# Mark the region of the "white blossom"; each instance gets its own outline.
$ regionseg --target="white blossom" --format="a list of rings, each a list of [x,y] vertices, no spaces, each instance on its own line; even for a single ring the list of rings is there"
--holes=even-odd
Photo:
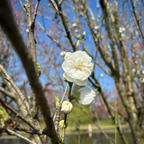
[[[62,104],[62,106],[61,111],[65,113],[66,114],[67,114],[71,112],[73,107],[71,103],[68,101],[64,101]]]
[[[100,29],[99,28],[99,26],[97,25],[93,28],[96,30]]]
[[[66,53],[65,51],[61,52],[60,55],[61,57],[65,57]]]
[[[137,31],[135,31],[136,36],[140,35],[139,34],[139,32]]]
[[[103,78],[104,76],[103,72],[102,74],[101,72],[100,77]]]
[[[93,70],[93,63],[91,63],[91,59],[92,60],[90,56],[88,56],[86,52],[82,51],[77,51],[73,53],[68,52],[66,53],[64,59],[65,59],[62,65],[63,71],[64,69],[64,73],[63,75],[66,80],[70,82],[74,82],[78,85],[83,86],[81,85],[86,85],[88,81],[88,78]]]
[[[86,31],[85,31],[82,33],[84,37],[86,35]]]
[[[135,67],[134,69],[133,67],[132,72],[135,73],[136,71]]]
[[[74,23],[73,22],[72,27],[77,27],[77,25],[78,24]]]
[[[143,69],[141,73],[144,75],[144,71]]]
[[[27,34],[29,31],[28,27],[26,30]]]
[[[124,27],[120,27],[119,30],[120,34],[121,33],[125,32],[125,28]]]
[[[93,102],[96,95],[96,92],[92,89],[86,87],[82,87],[84,88],[79,89],[80,95],[79,99],[79,103],[83,105],[88,105],[92,103],[92,100]]]
[[[126,35],[122,33],[121,36],[122,37],[124,37]]]

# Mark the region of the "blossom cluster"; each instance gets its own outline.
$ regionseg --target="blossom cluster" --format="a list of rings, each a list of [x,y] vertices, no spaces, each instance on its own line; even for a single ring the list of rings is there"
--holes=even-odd
[[[87,87],[84,87],[87,85],[89,76],[90,76],[93,70],[94,65],[93,64],[91,61],[92,61],[92,58],[84,51],[77,51],[73,53],[69,52],[63,52],[60,54],[63,58],[64,56],[64,61],[62,65],[64,72],[63,76],[66,81],[74,83],[79,86],[81,87],[81,86],[83,87],[78,90],[79,96],[79,103],[83,105],[88,105],[93,101],[95,96],[96,96],[96,92],[92,89]],[[65,102],[63,106],[62,107],[62,111],[65,111],[65,113],[70,113],[69,112],[70,110],[71,112],[70,107],[71,107],[70,104]],[[68,110],[68,112],[66,111]]]

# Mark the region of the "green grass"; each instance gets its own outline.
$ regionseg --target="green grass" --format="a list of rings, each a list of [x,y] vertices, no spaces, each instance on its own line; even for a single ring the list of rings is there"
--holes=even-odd
[[[92,125],[93,131],[98,132],[100,131],[99,126],[102,130],[107,131],[114,131],[115,127],[115,126],[112,121],[113,120],[100,120],[100,122],[99,120],[97,124],[97,122],[93,123],[91,123]],[[68,125],[67,130],[66,128],[66,132],[76,132],[76,125]],[[80,130],[83,131],[87,131],[88,129],[88,124],[80,124]],[[122,123],[121,128],[126,128],[129,126],[127,124],[123,124]]]
[[[107,125],[105,126],[110,125],[114,125],[112,121],[113,120],[99,120],[99,122],[101,126],[104,126]]]

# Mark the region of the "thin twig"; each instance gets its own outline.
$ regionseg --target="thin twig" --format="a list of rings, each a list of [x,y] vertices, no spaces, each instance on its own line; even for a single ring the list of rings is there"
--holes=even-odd
[[[94,77],[94,74],[92,77],[95,82],[95,84],[89,77],[89,80],[93,86],[93,87],[97,89],[101,95],[103,101],[108,111],[108,112],[110,115],[112,119],[112,122],[115,124],[114,116],[111,108],[107,100],[106,99],[104,94],[97,79]],[[119,126],[117,126],[117,129],[124,144],[127,144],[127,142]]]
[[[37,2],[35,8],[34,14],[32,22],[33,27],[35,27],[35,24],[37,13],[40,1],[41,0],[37,0]]]
[[[19,0],[19,2],[25,13],[26,13],[26,10],[22,1],[23,0]]]
[[[140,23],[137,17],[135,7],[133,1],[134,0],[130,0],[131,2],[132,7],[134,16],[138,27],[141,34],[141,36],[143,40],[143,46],[144,44],[144,36],[141,28]]]
[[[34,34],[35,26],[34,24],[35,24],[35,20],[36,16],[35,15],[33,20],[32,15],[31,4],[30,0],[26,0],[25,2],[25,6],[27,17],[28,31],[30,43],[30,48],[34,63],[36,63],[37,62],[36,57],[36,42]],[[34,19],[34,23],[33,22]],[[37,13],[37,10],[36,11]]]
[[[58,11],[58,9],[54,1],[55,0],[48,0],[51,4],[53,8],[57,11]]]
[[[67,82],[66,87],[64,93],[60,102],[60,106],[61,105],[66,95],[68,88],[68,84]],[[53,117],[53,121],[55,121],[56,113],[55,113]]]
[[[35,144],[37,143],[33,142],[27,138],[23,136],[18,133],[17,133],[14,131],[7,128],[6,131],[13,135],[14,135],[30,143],[31,144]]]
[[[49,34],[47,30],[41,25],[39,21],[37,22],[43,32],[45,32],[48,37],[49,38],[54,42],[55,42],[57,46],[61,49],[66,51],[67,49],[63,47],[60,43],[61,42],[59,42]]]
[[[28,103],[26,99],[20,90],[17,86],[13,81],[11,77],[9,76],[7,72],[1,64],[0,67],[0,75],[11,92],[15,97],[16,102],[20,108],[21,111],[23,116],[26,116],[27,115],[29,111],[29,107]],[[24,105],[21,104],[23,103]]]
[[[61,19],[63,25],[68,39],[72,47],[73,51],[76,51],[76,47],[73,42],[72,36],[68,27],[68,25],[66,21],[66,16],[64,16],[64,14],[62,10],[62,6],[60,5],[58,0],[55,0],[56,3],[58,8],[58,13]]]
[[[64,93],[60,102],[61,105],[66,95],[68,88],[68,84],[67,82],[66,87]]]
[[[1,87],[0,88],[0,92],[1,92],[6,95],[13,99],[15,99],[15,98],[14,94],[13,94]]]
[[[19,113],[9,105],[5,102],[3,102],[0,98],[0,102],[3,106],[14,114],[16,115],[16,117],[20,118],[20,119],[30,126],[31,128],[35,129],[35,127],[27,120]]]

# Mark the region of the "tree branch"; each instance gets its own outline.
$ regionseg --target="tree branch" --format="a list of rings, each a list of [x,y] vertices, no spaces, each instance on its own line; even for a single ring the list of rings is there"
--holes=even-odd
[[[66,21],[65,18],[64,14],[63,13],[62,8],[58,1],[59,0],[55,0],[56,3],[58,8],[58,14],[59,14],[63,24],[65,31],[67,35],[67,37],[73,49],[73,51],[76,51],[76,47],[73,42],[71,34]]]
[[[11,42],[14,47],[15,50],[19,56],[22,62],[29,80],[30,82],[30,84],[35,95],[37,103],[39,104],[41,110],[44,117],[45,122],[49,131],[50,131],[49,135],[53,144],[58,144],[58,138],[55,129],[53,121],[51,116],[50,109],[47,102],[41,83],[39,80],[38,73],[35,63],[34,64],[32,55],[29,50],[26,46],[21,36],[17,27],[17,25],[13,17],[11,8],[9,7],[8,0],[2,0],[4,1],[0,1],[0,23],[2,27],[2,28],[7,35]],[[10,22],[12,23],[9,23]]]
[[[6,95],[13,99],[15,99],[15,96],[13,94],[1,87],[0,88],[0,92],[1,92]]]
[[[35,144],[37,143],[33,142],[27,138],[14,131],[7,128],[7,129],[4,130],[11,134],[16,136],[30,143],[31,144]]]

